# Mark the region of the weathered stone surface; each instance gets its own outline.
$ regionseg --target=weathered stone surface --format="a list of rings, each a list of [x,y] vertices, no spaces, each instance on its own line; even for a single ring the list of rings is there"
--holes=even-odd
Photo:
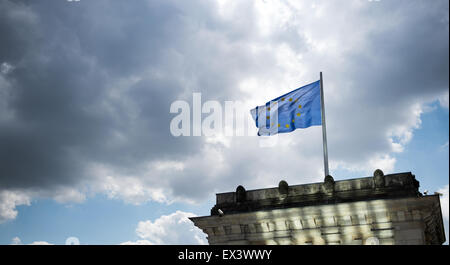
[[[318,183],[290,186],[286,187],[287,183],[280,183],[281,187],[246,191],[241,186],[245,195],[240,194],[238,199],[238,193],[234,192],[222,193],[216,194],[216,204],[211,211],[211,215],[218,215],[217,209],[220,209],[226,213],[234,213],[267,209],[307,206],[310,205],[331,204],[345,202],[386,198],[395,198],[413,196],[421,196],[418,190],[419,184],[414,175],[409,172],[396,174],[384,175],[380,169],[374,172],[374,177],[370,177],[338,181],[334,181],[332,177],[328,175],[323,183]],[[245,200],[241,197],[245,196]]]

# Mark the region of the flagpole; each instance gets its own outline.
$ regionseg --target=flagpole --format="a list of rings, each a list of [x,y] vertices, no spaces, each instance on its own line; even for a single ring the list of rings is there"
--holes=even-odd
[[[326,130],[325,113],[324,100],[323,83],[322,72],[320,72],[320,85],[321,105],[321,111],[322,125],[323,143],[324,163],[325,177],[329,175],[328,160],[327,140],[326,134]]]

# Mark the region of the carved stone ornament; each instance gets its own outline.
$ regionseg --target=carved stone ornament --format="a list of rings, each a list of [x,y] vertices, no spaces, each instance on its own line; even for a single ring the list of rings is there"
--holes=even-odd
[[[373,176],[374,180],[374,184],[375,188],[385,187],[385,177],[383,171],[379,169],[378,169],[374,171]]]
[[[334,192],[334,188],[335,182],[332,176],[331,175],[327,175],[325,178],[323,186],[326,193],[332,193]]]
[[[236,202],[241,203],[239,202],[244,202],[246,199],[246,191],[244,187],[240,185],[239,185],[236,190]]]
[[[279,193],[282,194],[286,195],[288,194],[289,186],[287,182],[283,180],[282,179],[279,183],[278,190],[279,188]]]

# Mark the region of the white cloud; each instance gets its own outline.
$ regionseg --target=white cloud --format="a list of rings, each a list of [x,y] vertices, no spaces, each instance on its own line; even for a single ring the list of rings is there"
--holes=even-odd
[[[5,75],[9,74],[13,69],[14,71],[14,67],[8,63],[7,62],[3,62],[0,66],[0,73]]]
[[[446,150],[447,149],[448,151],[449,145],[449,141],[446,142],[442,145],[440,147],[441,150]]]
[[[140,239],[136,241],[129,241],[122,243],[126,245],[135,244],[143,244],[148,245],[157,244],[161,245],[186,244],[207,244],[205,235],[201,230],[194,226],[192,222],[187,217],[194,217],[197,215],[187,212],[177,211],[169,215],[164,215],[153,221],[149,220],[139,222],[136,231],[137,234]]]
[[[127,241],[120,244],[121,245],[153,245],[155,244],[147,240],[137,240],[135,241]]]
[[[18,237],[14,237],[11,242],[11,245],[23,245],[23,244],[20,238]],[[29,244],[27,245],[54,245],[45,241],[35,241]]]
[[[103,191],[107,194],[110,199],[119,198],[123,200],[128,203],[134,204],[136,205],[144,203],[150,200],[163,203],[167,201],[166,196],[161,188],[153,188],[152,186],[148,186],[143,183],[139,177],[131,176],[133,177],[125,177],[120,175],[118,176],[108,176],[102,180]]]
[[[9,220],[15,219],[18,213],[16,206],[23,205],[31,205],[31,199],[29,195],[19,191],[12,191],[4,190],[0,192],[0,224]]]
[[[64,204],[81,203],[85,201],[86,195],[84,191],[80,189],[73,187],[66,186],[64,187],[59,187],[49,191],[46,190],[42,191],[36,191],[28,189],[26,190],[0,190],[0,223],[15,219],[18,214],[16,207],[22,205],[30,206],[33,198],[51,198],[57,202]]]
[[[11,245],[21,245],[22,243],[20,238],[18,237],[14,237],[11,242]]]
[[[444,108],[449,108],[449,91],[445,91],[447,92],[445,93],[440,97],[439,98],[440,105]]]
[[[96,176],[96,182],[91,183],[91,187],[94,192],[98,192],[106,194],[110,199],[121,199],[128,203],[138,205],[150,200],[162,203],[166,203],[169,202],[165,194],[160,186],[162,186],[152,182],[148,186],[145,182],[146,179],[154,177],[158,171],[165,167],[165,172],[173,172],[165,166],[172,163],[170,161],[166,163],[160,163],[148,165],[142,175],[138,176],[134,175],[122,175],[112,170],[108,167],[97,163],[90,166],[92,175]],[[163,183],[165,179],[160,179],[159,182]],[[178,171],[177,167],[174,171]],[[179,163],[175,163],[174,164],[179,165]]]
[[[335,161],[334,168],[339,169],[343,169],[347,170],[351,172],[360,172],[365,175],[370,174],[376,169],[382,169],[387,174],[393,172],[395,165],[396,159],[389,155],[378,155],[371,158],[367,161],[363,161],[360,163],[354,163],[348,164],[344,162],[340,161]]]
[[[81,203],[85,201],[86,197],[86,195],[81,191],[75,188],[65,187],[61,187],[63,188],[58,189],[52,197],[54,200],[60,203]]]
[[[54,245],[45,241],[35,241],[30,244],[28,245]]]

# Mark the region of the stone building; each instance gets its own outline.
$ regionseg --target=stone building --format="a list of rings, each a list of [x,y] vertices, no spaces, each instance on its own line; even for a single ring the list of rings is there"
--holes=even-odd
[[[285,181],[281,181],[278,187],[246,191],[243,186],[238,186],[236,191],[216,194],[216,204],[211,210],[211,216],[196,217],[190,218],[194,224],[205,232],[210,245],[221,244],[308,244],[312,245],[331,244],[439,244],[445,243],[445,237],[439,195],[424,195],[419,192],[419,183],[411,172],[385,175],[378,168],[371,177],[336,181],[328,175],[322,183],[317,183],[289,186]]]

